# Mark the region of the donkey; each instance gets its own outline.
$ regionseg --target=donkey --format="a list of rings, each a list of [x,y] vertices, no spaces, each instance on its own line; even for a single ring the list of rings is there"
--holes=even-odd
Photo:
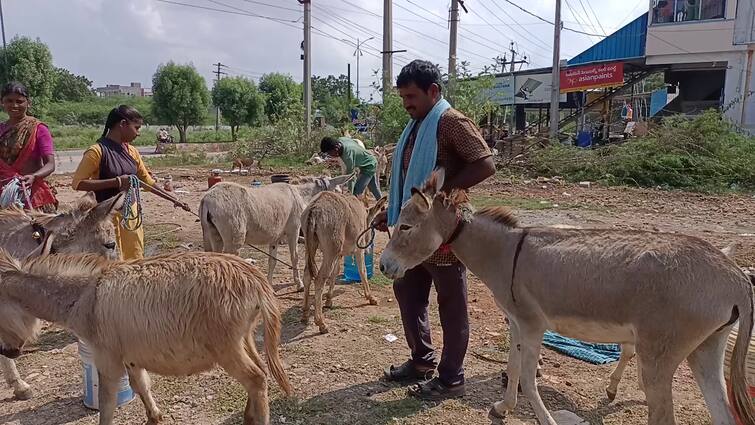
[[[16,257],[24,257],[41,253],[43,238],[47,232],[55,232],[58,236],[51,248],[54,252],[67,253],[87,252],[115,259],[119,256],[116,250],[115,231],[112,218],[116,211],[122,207],[124,198],[122,194],[108,200],[98,205],[92,191],[75,201],[70,211],[55,215],[13,208],[0,210],[0,248],[5,249]],[[0,368],[7,384],[13,389],[14,395],[18,400],[26,400],[32,397],[31,387],[21,378],[13,360],[0,355]],[[15,310],[4,304],[0,304],[0,322],[9,323],[14,320]],[[3,339],[0,335],[0,345]]]
[[[249,397],[244,414],[244,425],[267,425],[269,421],[266,375],[262,361],[255,345],[254,332],[261,317],[265,327],[264,346],[270,372],[287,395],[292,391],[279,357],[280,329],[280,313],[273,289],[259,270],[238,257],[225,254],[195,252],[163,255],[140,260],[114,261],[91,255],[50,255],[19,261],[0,249],[0,301],[16,311],[15,320],[0,322],[0,354],[16,358],[34,331],[37,318],[63,325],[92,347],[99,380],[100,425],[112,425],[119,379],[125,366],[131,386],[140,397],[145,407],[148,424],[157,424],[163,418],[151,394],[148,370],[163,375],[189,375],[208,370],[218,364],[245,387]],[[54,236],[48,236],[43,253],[49,253]]]
[[[500,307],[509,318],[512,346],[507,369],[509,380],[504,399],[493,405],[489,415],[498,419],[515,409],[520,374],[524,391],[541,425],[557,425],[543,404],[536,386],[536,368],[544,330],[552,329],[566,336],[601,343],[612,342],[635,344],[648,406],[650,425],[675,425],[672,395],[672,378],[680,363],[686,358],[701,389],[715,425],[735,423],[727,401],[723,370],[723,360],[727,337],[734,323],[740,320],[740,331],[733,352],[731,374],[733,406],[743,424],[755,425],[755,417],[746,382],[745,365],[749,341],[753,326],[753,293],[749,280],[734,262],[719,250],[703,240],[688,236],[634,231],[562,229],[543,227],[521,228],[508,209],[492,207],[472,213],[467,206],[465,192],[453,191],[450,196],[438,191],[443,186],[444,172],[440,170],[433,173],[422,189],[412,189],[412,197],[401,211],[396,230],[381,257],[380,268],[389,277],[397,278],[427,258],[442,244],[448,244],[461,261],[488,286]]]
[[[302,212],[313,196],[322,191],[333,190],[349,181],[355,176],[351,174],[332,178],[324,177],[312,179],[306,179],[300,184],[275,183],[257,188],[248,187],[230,182],[215,184],[200,200],[199,212],[202,226],[205,251],[230,253],[238,256],[244,243],[269,246],[268,281],[272,282],[276,262],[277,244],[285,238],[289,248],[294,281],[299,291],[303,290],[303,283],[299,274],[297,245],[301,227],[300,220]]]
[[[378,305],[378,300],[372,296],[366,273],[364,250],[358,247],[367,242],[367,238],[359,239],[386,202],[387,197],[383,197],[371,208],[367,209],[366,203],[351,194],[343,194],[323,192],[314,197],[302,214],[301,221],[305,236],[306,257],[304,275],[304,296],[302,321],[307,324],[309,316],[309,302],[310,284],[314,278],[315,296],[314,304],[315,310],[315,321],[321,333],[328,333],[322,314],[322,293],[327,279],[331,280],[325,303],[325,307],[332,307],[333,288],[343,257],[354,254],[365,297],[371,305]],[[322,252],[323,257],[319,271],[314,261],[318,247]]]

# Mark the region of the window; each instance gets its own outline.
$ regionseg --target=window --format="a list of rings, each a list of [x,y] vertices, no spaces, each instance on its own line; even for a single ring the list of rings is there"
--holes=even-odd
[[[725,0],[653,0],[653,23],[660,23],[683,22],[717,19],[723,19],[725,16]]]

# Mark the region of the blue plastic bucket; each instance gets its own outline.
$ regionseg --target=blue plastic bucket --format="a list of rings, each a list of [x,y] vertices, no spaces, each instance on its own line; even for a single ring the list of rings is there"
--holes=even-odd
[[[361,281],[356,263],[356,256],[346,256],[344,260],[343,277],[342,281],[345,283],[350,283],[361,282]],[[371,279],[373,276],[374,242],[365,250],[365,262],[367,278]]]
[[[98,394],[99,386],[97,369],[94,363],[92,354],[89,350],[87,345],[82,341],[78,341],[78,348],[83,367],[84,377],[84,393],[83,402],[86,407],[94,410],[98,410],[99,406]],[[124,368],[124,375],[120,377],[116,401],[118,407],[126,404],[135,398],[135,394],[130,386],[128,375]]]

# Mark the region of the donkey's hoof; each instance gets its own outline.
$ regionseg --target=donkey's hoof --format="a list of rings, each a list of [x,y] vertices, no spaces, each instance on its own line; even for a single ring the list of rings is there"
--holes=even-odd
[[[319,328],[320,334],[325,334],[329,333],[328,327],[324,325],[320,325]]]
[[[495,405],[489,409],[488,415],[488,419],[490,419],[491,420],[493,424],[503,424],[505,420],[506,416],[506,414],[504,413],[500,413],[495,409]]]
[[[325,308],[333,308],[333,303],[332,299],[329,298],[325,300],[324,305]]]
[[[368,300],[369,304],[375,306],[375,305],[379,305],[379,301],[375,298],[373,297],[369,297]]]
[[[302,284],[298,284],[296,288],[296,291],[299,292],[304,292],[304,285]]]
[[[613,392],[608,389],[606,389],[606,394],[608,398],[609,402],[613,402],[615,400],[617,393],[615,392]]]
[[[28,384],[24,383],[14,390],[14,397],[18,400],[30,400],[33,396],[33,392],[31,388]]]

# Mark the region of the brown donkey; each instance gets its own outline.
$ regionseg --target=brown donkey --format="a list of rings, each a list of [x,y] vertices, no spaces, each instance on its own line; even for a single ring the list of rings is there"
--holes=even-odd
[[[280,315],[274,291],[261,272],[236,256],[211,253],[184,253],[158,256],[143,260],[113,261],[90,255],[51,255],[19,261],[0,249],[0,301],[19,310],[19,315],[29,315],[59,324],[71,330],[92,348],[99,377],[100,425],[112,425],[119,379],[125,366],[132,387],[144,403],[149,425],[161,421],[161,414],[151,394],[148,370],[163,375],[188,375],[211,369],[218,364],[243,385],[249,396],[244,415],[244,425],[267,425],[269,421],[266,374],[253,335],[261,316],[265,328],[264,345],[270,372],[287,395],[292,391],[279,357]],[[30,334],[29,324],[18,321],[0,322],[1,354],[17,357]],[[44,245],[49,248],[53,238],[48,238]]]
[[[681,235],[631,231],[564,229],[543,227],[521,228],[508,210],[488,207],[474,214],[466,205],[466,194],[455,191],[449,196],[437,190],[443,185],[444,172],[435,171],[422,190],[413,189],[413,196],[401,211],[396,230],[381,257],[380,268],[389,277],[397,278],[430,256],[442,243],[447,243],[462,262],[486,284],[509,319],[512,342],[507,371],[509,381],[503,401],[494,404],[490,415],[499,418],[515,409],[520,375],[523,391],[542,425],[556,425],[539,395],[536,385],[536,368],[544,330],[551,329],[569,337],[601,343],[635,344],[649,411],[648,423],[652,425],[671,425],[675,423],[672,395],[672,378],[680,363],[686,358],[701,389],[715,425],[731,425],[735,423],[727,402],[723,370],[723,362],[727,336],[738,319],[740,330],[733,352],[730,381],[733,389],[733,406],[744,425],[755,425],[755,417],[746,382],[745,367],[748,346],[753,326],[753,293],[749,280],[734,262],[719,250],[701,239]]]
[[[121,208],[124,198],[122,194],[103,202],[98,205],[91,191],[77,200],[70,210],[55,214],[48,214],[12,208],[0,210],[0,248],[8,250],[13,256],[21,258],[33,255],[42,248],[44,233],[55,231],[58,235],[52,248],[53,252],[66,253],[87,252],[117,259],[115,232],[112,219],[114,212]],[[7,384],[13,388],[14,396],[20,400],[26,400],[32,397],[32,389],[21,377],[13,360],[0,355],[0,369]],[[36,323],[34,319],[28,316],[16,318],[17,310],[12,306],[0,303],[0,322],[9,323],[13,320],[27,320]],[[3,339],[0,335],[0,345]]]
[[[364,249],[360,249],[359,245],[366,246],[368,235],[361,235],[385,204],[387,197],[383,197],[372,207],[368,209],[364,201],[351,194],[342,194],[330,192],[320,192],[312,201],[302,214],[301,221],[305,237],[306,256],[304,276],[304,296],[302,321],[306,323],[309,317],[309,295],[310,283],[314,280],[315,297],[314,301],[315,313],[315,321],[321,333],[328,333],[322,313],[322,295],[326,282],[330,281],[325,307],[332,307],[333,288],[344,256],[354,255],[365,297],[371,305],[377,305],[378,301],[372,296],[366,272]],[[319,271],[316,265],[315,258],[318,248],[322,253],[322,262]]]

